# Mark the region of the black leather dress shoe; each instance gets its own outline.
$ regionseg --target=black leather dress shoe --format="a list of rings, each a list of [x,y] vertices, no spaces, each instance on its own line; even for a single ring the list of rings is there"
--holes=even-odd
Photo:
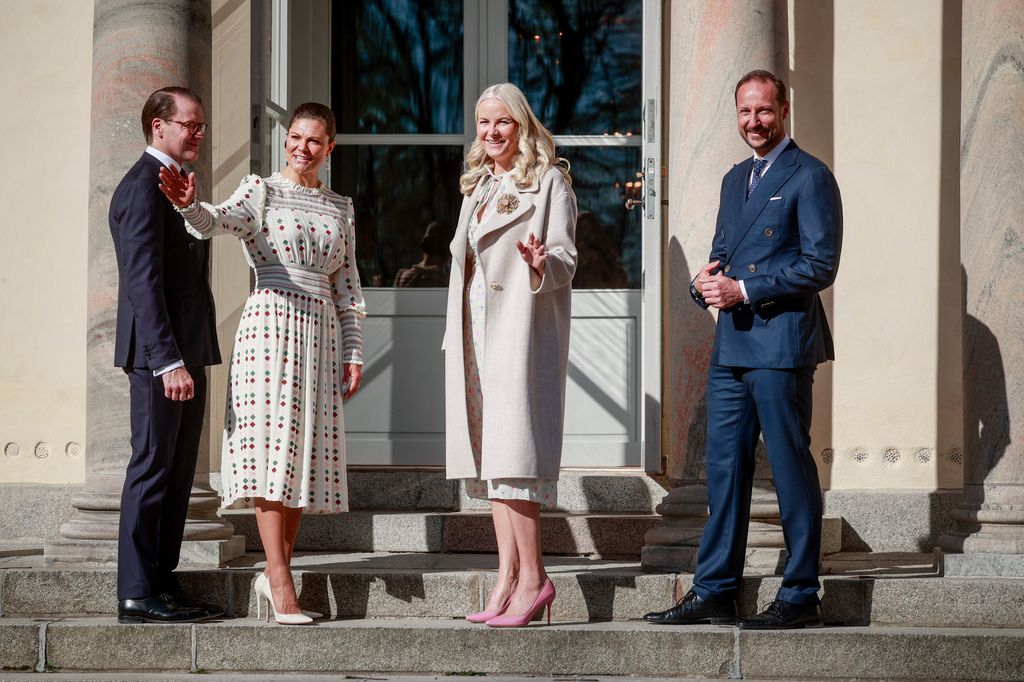
[[[823,627],[823,622],[819,606],[815,604],[797,604],[776,599],[765,610],[749,619],[743,619],[740,623],[740,629],[776,630],[781,629],[817,628]]]
[[[183,607],[169,602],[159,596],[136,599],[123,599],[118,602],[118,623],[137,623],[156,622],[160,623],[193,622],[209,617],[204,610]]]
[[[220,606],[208,603],[189,600],[180,593],[163,593],[158,596],[173,607],[198,610],[206,613],[206,617],[210,618],[223,615],[224,611]]]
[[[665,611],[648,613],[644,617],[645,621],[658,624],[734,624],[736,620],[736,608],[734,600],[706,600],[697,595],[694,591],[690,590],[671,608]]]

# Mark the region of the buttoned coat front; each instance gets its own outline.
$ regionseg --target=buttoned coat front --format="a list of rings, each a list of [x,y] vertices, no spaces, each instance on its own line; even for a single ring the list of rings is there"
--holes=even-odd
[[[574,238],[577,210],[575,196],[562,174],[552,167],[532,186],[509,191],[502,189],[504,204],[513,208],[510,212],[494,211],[479,227],[478,249],[486,294],[483,357],[478,359],[483,406],[481,466],[478,472],[470,443],[467,413],[463,337],[468,227],[481,191],[480,184],[464,201],[451,249],[453,258],[447,305],[446,332],[442,345],[445,355],[446,417],[446,469],[448,478],[536,478],[557,479],[561,456],[571,308],[571,282],[577,265]],[[516,240],[526,243],[531,233],[544,243],[548,256],[543,277],[538,279],[517,251]]]

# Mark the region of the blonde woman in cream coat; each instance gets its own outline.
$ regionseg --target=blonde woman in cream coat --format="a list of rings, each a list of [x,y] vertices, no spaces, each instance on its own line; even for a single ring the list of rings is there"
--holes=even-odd
[[[552,137],[536,118],[520,89],[508,83],[488,87],[476,104],[477,137],[469,151],[460,184],[465,198],[451,250],[453,255],[444,346],[446,362],[446,459],[448,479],[464,479],[468,495],[490,500],[499,556],[498,579],[484,610],[466,617],[493,627],[523,626],[547,606],[549,620],[555,590],[544,569],[540,541],[540,507],[554,508],[562,445],[565,386],[570,326],[571,281],[577,264],[574,237],[577,209],[566,162],[556,157]]]

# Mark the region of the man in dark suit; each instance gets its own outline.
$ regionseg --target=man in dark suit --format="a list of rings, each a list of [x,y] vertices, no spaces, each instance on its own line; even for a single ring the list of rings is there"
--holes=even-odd
[[[108,216],[119,270],[115,365],[124,369],[130,382],[131,455],[121,498],[118,561],[119,622],[191,621],[222,613],[217,607],[185,603],[173,571],[177,566],[205,411],[205,366],[220,363],[212,295],[208,285],[209,243],[192,238],[185,230],[183,220],[159,190],[159,169],[164,166],[183,174],[182,164],[197,159],[206,128],[203,108],[198,96],[185,88],[170,87],[153,92],[143,108],[142,123],[148,147],[114,191]]]
[[[817,470],[810,451],[813,377],[817,364],[834,358],[833,344],[819,293],[835,281],[841,249],[842,213],[839,189],[828,167],[801,149],[785,133],[784,122],[790,110],[784,83],[770,72],[754,71],[741,78],[735,90],[739,132],[755,154],[729,171],[723,179],[719,213],[710,257],[690,286],[697,305],[719,309],[707,384],[707,473],[710,516],[701,540],[693,588],[673,608],[644,616],[649,622],[675,624],[736,622],[735,596],[742,579],[757,441],[763,435],[776,487],[788,554],[782,584],[773,603],[764,611],[739,623],[745,629],[819,628],[822,624],[817,594],[822,505]]]

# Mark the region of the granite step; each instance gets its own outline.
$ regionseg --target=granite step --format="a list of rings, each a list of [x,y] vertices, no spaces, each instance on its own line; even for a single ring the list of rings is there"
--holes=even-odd
[[[456,511],[480,511],[489,509],[487,501],[469,498],[459,480],[446,480],[443,468],[417,468],[349,467],[348,472],[348,486],[350,506],[353,510]],[[558,484],[558,509],[565,512],[578,513],[626,513],[651,514],[669,491],[667,482],[636,469],[561,469]],[[216,489],[218,475],[214,474],[211,481]]]
[[[831,624],[984,628],[989,627],[1024,628],[1024,579],[938,577],[928,555],[902,555],[883,562],[858,555],[844,555],[826,562],[821,595],[824,619]],[[415,618],[456,619],[481,608],[496,579],[497,558],[493,555],[373,554],[297,555],[295,581],[302,605],[337,618]],[[692,587],[692,574],[645,574],[636,563],[549,557],[546,566],[559,594],[554,611],[558,618],[582,622],[638,620],[645,613],[666,608]],[[116,602],[116,573],[110,569],[26,567],[0,570],[0,614],[7,617],[114,615]],[[263,565],[263,555],[247,555],[227,569],[180,571],[185,593],[224,605],[229,616],[245,618],[257,612],[252,583]],[[746,576],[738,601],[741,615],[751,615],[773,599],[782,582],[778,576]]]
[[[441,512],[353,511],[341,514],[305,516],[295,546],[299,551],[405,552],[496,552],[496,544],[490,513],[481,511]],[[544,512],[542,516],[542,543],[546,554],[638,559],[643,546],[645,532],[661,519],[655,514]],[[235,526],[235,532],[245,537],[247,551],[262,551],[254,514],[247,511],[224,511],[223,516]]]
[[[287,627],[246,619],[187,625],[117,625],[111,617],[54,619],[0,618],[0,667],[9,670],[68,671],[268,672],[317,673],[341,671],[431,673],[442,675],[494,674],[630,675],[642,678],[656,676],[800,678],[813,679],[1024,680],[1024,630],[872,626],[774,632],[750,632],[727,626],[659,627],[640,622],[552,623],[517,629],[493,629],[456,620],[390,619],[335,620],[304,627]]]

